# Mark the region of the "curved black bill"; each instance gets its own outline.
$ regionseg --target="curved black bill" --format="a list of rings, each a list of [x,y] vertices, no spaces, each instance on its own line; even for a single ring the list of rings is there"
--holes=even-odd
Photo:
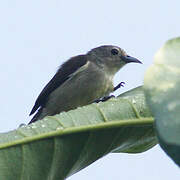
[[[142,62],[135,58],[127,55],[128,56],[121,56],[121,59],[126,63],[132,63],[130,62],[137,63],[141,63],[142,65]]]

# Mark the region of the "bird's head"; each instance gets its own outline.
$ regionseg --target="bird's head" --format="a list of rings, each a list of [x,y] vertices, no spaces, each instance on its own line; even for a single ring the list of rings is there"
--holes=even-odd
[[[110,72],[110,73],[114,74],[122,67],[128,63],[143,63],[137,59],[126,54],[126,53],[124,50],[117,46],[108,45],[104,45],[93,49],[86,54],[88,55],[90,60],[103,68],[104,68]]]

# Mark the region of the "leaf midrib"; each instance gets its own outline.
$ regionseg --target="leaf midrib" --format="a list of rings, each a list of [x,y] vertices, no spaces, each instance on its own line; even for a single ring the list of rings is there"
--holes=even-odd
[[[78,133],[88,131],[95,131],[103,129],[108,129],[121,127],[128,126],[133,126],[131,127],[137,126],[148,125],[152,125],[154,121],[154,119],[153,117],[150,117],[146,118],[133,119],[123,120],[114,120],[112,121],[95,124],[88,125],[75,127],[68,127],[63,129],[57,130],[55,130],[51,132],[43,133],[36,135],[28,137],[24,137],[23,139],[16,140],[12,142],[4,143],[0,144],[0,149],[11,147],[19,144],[23,144],[26,143],[43,139],[58,136],[63,136],[65,135]],[[51,118],[50,116],[49,119]]]

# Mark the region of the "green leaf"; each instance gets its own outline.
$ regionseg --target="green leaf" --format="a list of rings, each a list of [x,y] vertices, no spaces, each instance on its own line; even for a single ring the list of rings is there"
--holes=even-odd
[[[180,166],[180,38],[176,38],[171,40],[170,40],[159,50],[155,56],[155,60],[153,65],[149,68],[145,76],[145,89],[147,101],[156,119],[155,123],[159,140],[161,146],[170,157]]]
[[[77,172],[110,152],[121,152],[136,153],[145,151],[154,146],[157,142],[153,127],[153,119],[146,105],[142,87],[139,87],[121,95],[119,98],[113,98],[106,102],[96,104],[96,103],[70,111],[66,113],[65,112],[51,117],[47,117],[35,123],[28,126],[22,127],[10,132],[1,134],[0,137],[0,179],[12,180],[27,180],[31,179],[35,180],[41,179],[46,180],[61,180]]]

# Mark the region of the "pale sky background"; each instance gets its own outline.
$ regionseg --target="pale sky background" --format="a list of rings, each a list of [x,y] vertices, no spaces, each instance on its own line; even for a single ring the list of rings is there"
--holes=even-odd
[[[153,61],[153,56],[166,40],[180,35],[180,1],[176,0],[172,1],[156,0],[147,1],[143,0],[74,0],[34,0],[28,1],[12,0],[0,0],[0,80],[1,84],[0,103],[1,124],[0,131],[3,132],[11,130],[17,127],[22,123],[28,123],[30,119],[28,115],[37,97],[42,89],[54,74],[61,63],[71,57],[79,54],[84,53],[97,46],[105,44],[112,44],[120,46],[127,51],[129,55],[139,58],[145,64],[129,64],[115,76],[115,84],[121,81],[126,81],[126,86],[117,92],[120,93],[143,84],[144,73]],[[76,174],[67,179],[69,180],[115,180],[119,179],[126,180],[162,180],[180,180],[180,170],[168,156],[157,146],[144,153],[134,155],[126,154],[111,154],[97,161],[88,167]]]

